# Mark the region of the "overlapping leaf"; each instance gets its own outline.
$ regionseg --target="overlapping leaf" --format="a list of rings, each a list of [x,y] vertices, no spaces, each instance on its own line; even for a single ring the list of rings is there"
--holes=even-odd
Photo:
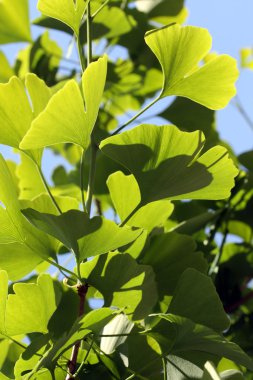
[[[85,71],[82,78],[82,84],[83,98],[78,85],[75,80],[71,80],[51,98],[45,110],[34,120],[30,129],[20,144],[21,149],[41,148],[50,145],[69,142],[79,145],[86,150],[90,142],[90,136],[96,120],[105,84],[107,67],[107,58],[105,56],[97,61],[92,63]]]
[[[212,42],[211,36],[207,30],[202,28],[190,26],[181,27],[180,25],[174,24],[164,28],[147,32],[145,37],[145,41],[156,56],[161,64],[164,76],[164,85],[160,96],[163,97],[173,95],[183,96],[214,110],[224,108],[236,92],[234,84],[238,76],[238,72],[235,60],[229,56],[225,55],[218,56],[202,66],[198,67],[199,62],[206,56],[211,48]]]
[[[138,205],[141,201],[141,197],[138,185],[133,175],[126,176],[121,172],[116,172],[109,176],[107,183],[114,206],[122,222],[123,222]],[[143,228],[150,232],[153,228],[164,224],[167,219],[171,214],[173,210],[173,206],[171,202],[167,200],[158,201],[152,202],[141,208],[128,220],[127,224],[130,225]],[[132,196],[129,198],[129,193]]]
[[[134,320],[142,319],[151,311],[157,300],[157,294],[154,274],[151,267],[147,265],[138,265],[136,261],[128,254],[110,253],[107,255],[102,255],[81,265],[81,275],[104,296],[105,306],[113,306],[120,309],[124,307],[124,312]]]
[[[77,256],[77,259],[81,261],[89,257],[98,255],[121,247],[133,241],[141,234],[142,230],[133,230],[128,227],[119,227],[113,222],[99,217],[89,218],[87,214],[77,210],[71,210],[59,215],[57,215],[42,213],[32,209],[27,209],[22,211],[31,224],[46,233],[53,236],[60,241],[67,247],[75,252]]]
[[[38,0],[38,9],[45,15],[59,20],[70,27],[77,36],[79,35],[79,30],[83,15],[87,5],[88,1],[86,0],[78,0],[74,2],[73,0]]]
[[[138,183],[141,194],[141,200],[136,209],[150,202],[166,198],[173,199],[220,199],[227,198],[234,183],[233,178],[239,173],[229,158],[226,149],[220,146],[216,146],[200,156],[200,152],[204,142],[204,135],[199,131],[189,133],[180,131],[174,126],[163,126],[159,127],[152,125],[142,125],[130,131],[103,140],[99,148],[107,155],[127,168],[135,177]]]

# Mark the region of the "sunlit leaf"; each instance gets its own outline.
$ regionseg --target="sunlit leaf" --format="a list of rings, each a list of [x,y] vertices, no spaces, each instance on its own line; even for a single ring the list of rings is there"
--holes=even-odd
[[[103,140],[100,146],[101,150],[107,155],[127,168],[135,177],[138,183],[141,194],[141,200],[136,208],[138,208],[150,202],[166,198],[173,199],[220,199],[227,198],[234,183],[233,177],[237,175],[238,172],[229,158],[226,149],[220,146],[216,146],[200,156],[200,152],[204,142],[204,135],[199,131],[189,133],[179,131],[175,126],[163,126],[159,127],[152,125],[142,125],[130,131]]]
[[[90,142],[90,134],[94,126],[97,117],[105,83],[106,76],[107,58],[105,56],[97,61],[92,63],[85,71],[82,78],[82,87],[84,100],[79,87],[74,79],[68,81],[62,89],[61,89],[51,98],[44,111],[34,120],[30,129],[19,146],[23,149],[39,148],[60,143],[73,143],[79,145],[86,150]]]
[[[8,61],[6,57],[2,51],[0,51],[0,82],[8,82],[8,81],[14,74],[14,72]]]
[[[12,336],[34,332],[47,333],[47,325],[50,318],[57,306],[52,278],[48,275],[41,275],[38,279],[37,284],[32,284],[18,283],[13,285],[14,294],[8,294],[8,277],[5,271],[0,271],[1,291],[2,295],[1,300],[2,305],[0,319],[0,329],[2,333]]]
[[[29,20],[29,15],[28,0],[12,0],[11,2],[8,0],[1,0],[0,5],[0,44],[12,43],[21,41],[30,42],[31,38]]]
[[[87,0],[78,0],[75,2],[72,0],[38,0],[38,9],[45,15],[56,19],[61,21],[72,29],[77,36],[79,35],[79,29],[82,19],[85,10],[87,5]]]
[[[211,36],[207,30],[202,28],[189,26],[182,27],[177,24],[148,32],[145,37],[146,42],[158,59],[162,67],[164,76],[164,85],[161,93],[161,97],[176,95],[189,98],[209,108],[214,109],[224,108],[236,92],[234,84],[238,76],[238,72],[235,59],[225,55],[221,55],[202,66],[198,67],[199,62],[206,56],[211,48],[212,42]]]
[[[141,197],[138,185],[133,175],[126,176],[121,172],[116,172],[109,176],[107,183],[114,206],[121,220],[123,222],[138,205],[141,201]],[[162,200],[149,203],[141,208],[128,220],[127,224],[132,226],[144,228],[150,232],[153,228],[164,224],[164,223],[171,214],[173,210],[173,206],[169,200]],[[132,196],[129,198],[129,193]]]

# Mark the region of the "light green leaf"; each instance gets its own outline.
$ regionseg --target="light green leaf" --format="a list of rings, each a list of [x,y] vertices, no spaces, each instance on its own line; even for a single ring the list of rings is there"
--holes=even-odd
[[[50,318],[56,309],[57,305],[52,278],[48,275],[42,275],[38,277],[37,284],[29,283],[17,283],[13,285],[14,294],[8,294],[8,277],[5,271],[0,271],[1,293],[1,300],[0,329],[1,333],[11,336],[35,332],[47,333],[47,325]]]
[[[38,7],[39,11],[45,15],[59,20],[70,27],[78,37],[79,33],[79,29],[82,19],[85,10],[87,5],[87,0],[78,0],[74,2],[73,0],[38,0]]]
[[[209,150],[201,156],[199,155],[204,143],[204,136],[199,130],[191,133],[181,131],[174,126],[163,126],[159,127],[152,125],[141,125],[131,130],[115,136],[110,137],[102,141],[100,148],[104,153],[127,168],[135,177],[138,183],[141,194],[141,201],[136,209],[150,202],[166,198],[173,199],[221,199],[229,197],[231,188],[234,186],[234,178],[238,172],[224,147],[217,146]]]
[[[243,380],[244,378],[243,373],[237,370],[232,370],[232,369],[220,373],[221,379],[224,380]]]
[[[43,259],[41,257],[41,252],[38,247],[37,252],[35,248],[32,249],[27,246],[20,243],[11,243],[4,245],[0,244],[0,270],[4,270],[8,272],[8,275],[11,281],[15,281],[19,280],[31,272],[35,267],[41,263]]]
[[[81,273],[90,285],[95,287],[104,297],[105,306],[113,306],[120,309],[124,307],[124,312],[133,320],[142,319],[151,311],[157,300],[157,294],[154,274],[151,267],[147,265],[139,265],[129,254],[110,253],[106,255],[101,255],[85,263],[81,264]]]
[[[188,318],[195,322],[211,328],[216,331],[220,331],[221,332],[225,330],[229,327],[229,320],[225,312],[214,285],[210,277],[203,274],[192,268],[189,268],[184,271],[179,280],[167,312]]]
[[[93,129],[97,117],[106,79],[107,63],[107,58],[105,56],[97,61],[90,64],[84,73],[82,79],[82,86],[84,101],[78,85],[75,80],[71,80],[51,98],[43,112],[34,120],[30,129],[20,144],[21,149],[39,148],[60,143],[73,143],[79,145],[86,150],[90,142],[90,135]]]
[[[211,36],[207,30],[199,27],[187,26],[182,27],[178,24],[174,24],[160,29],[147,32],[145,37],[145,41],[156,56],[162,66],[164,77],[164,85],[160,96],[163,97],[174,95],[186,97],[211,109],[219,109],[224,108],[236,92],[234,84],[238,77],[238,70],[236,66],[236,60],[226,55],[222,55],[218,56],[202,66],[198,66],[200,61],[206,56],[211,48],[212,42]]]
[[[8,81],[14,74],[14,72],[7,59],[5,55],[1,50],[0,53],[0,82],[8,82]]]
[[[137,207],[141,200],[141,194],[137,183],[133,175],[126,176],[123,172],[116,172],[109,176],[107,183],[115,209],[122,222],[126,219],[133,210]],[[142,207],[128,220],[127,224],[132,226],[144,228],[149,232],[151,232],[153,228],[164,224],[173,211],[174,206],[169,200],[163,200],[150,203]],[[130,193],[132,197],[128,197]]]
[[[24,242],[26,238],[24,231],[22,220],[22,216],[20,212],[20,207],[18,202],[16,189],[10,172],[5,161],[0,154],[0,200],[1,204],[0,211],[0,220],[1,224],[0,235],[0,243]]]
[[[29,42],[31,41],[30,25],[29,20],[28,0],[12,0],[11,2],[8,0],[1,0],[0,5],[0,44],[10,43],[22,41]]]
[[[7,84],[0,84],[0,143],[19,149],[19,145],[31,125],[34,115],[41,110],[41,106],[45,103],[44,96],[46,85],[33,74],[29,74],[27,77],[28,90],[31,90],[31,99],[35,110],[35,114],[32,111],[25,87],[22,81],[16,77],[12,77]],[[30,151],[25,152],[38,163],[40,163],[41,155],[42,151],[34,151],[34,147],[32,146]],[[40,95],[42,96],[42,100],[40,99]]]
[[[52,92],[49,87],[45,84],[46,83],[34,74],[28,73],[25,78],[25,83],[26,87],[28,90],[30,98],[32,103],[33,111],[33,116],[34,118],[38,116],[40,112],[42,112],[45,108],[52,94]]]

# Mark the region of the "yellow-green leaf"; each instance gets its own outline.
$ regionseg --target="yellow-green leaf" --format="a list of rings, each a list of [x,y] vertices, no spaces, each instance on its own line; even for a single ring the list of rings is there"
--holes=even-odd
[[[224,108],[236,92],[235,83],[238,77],[238,70],[236,66],[236,60],[227,55],[220,55],[201,66],[199,65],[201,60],[205,58],[212,46],[212,40],[211,36],[207,30],[203,28],[188,26],[181,27],[180,25],[176,24],[164,28],[147,32],[145,38],[146,42],[161,64],[164,76],[164,85],[160,96],[163,97],[175,95],[186,97],[207,107],[215,110]]]

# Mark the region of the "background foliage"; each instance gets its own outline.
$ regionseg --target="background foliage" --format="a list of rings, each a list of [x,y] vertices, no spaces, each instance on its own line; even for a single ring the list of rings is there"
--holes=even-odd
[[[31,35],[27,0],[4,1],[0,2],[0,43],[28,42],[26,48],[20,51],[12,67],[1,51],[0,61],[0,143],[12,147],[20,158],[18,163],[0,157],[0,270],[0,363],[2,379],[68,379],[72,378],[139,379],[252,379],[252,214],[252,150],[236,156],[231,147],[221,139],[216,127],[216,111],[226,106],[236,93],[235,84],[239,74],[235,60],[227,55],[212,52],[212,39],[207,29],[184,25],[188,12],[183,1],[77,0],[39,0],[37,6],[42,15],[32,23],[46,28],[34,42]],[[48,30],[59,30],[69,36],[70,44],[69,50],[77,48],[81,63],[62,55],[61,47],[50,36]],[[62,163],[52,171],[52,186],[46,182],[41,163],[45,148],[60,158]],[[144,112],[165,97],[170,99],[169,106],[158,115],[165,120],[163,126],[152,125]],[[241,51],[241,67],[251,68],[251,50],[246,48]],[[124,49],[124,58],[114,58],[114,48]],[[238,100],[236,106],[244,118],[251,122]]]

